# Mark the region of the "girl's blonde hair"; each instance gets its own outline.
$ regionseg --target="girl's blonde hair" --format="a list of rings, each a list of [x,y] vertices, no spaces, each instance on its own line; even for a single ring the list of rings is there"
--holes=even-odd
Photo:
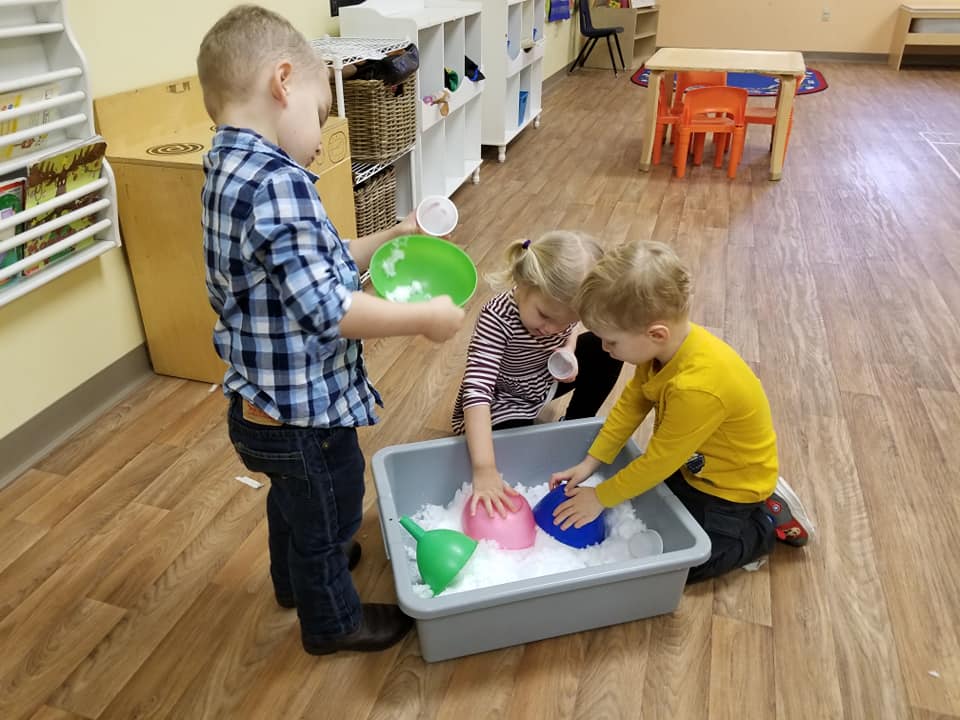
[[[545,233],[535,240],[518,239],[509,244],[505,252],[506,268],[487,277],[488,282],[499,292],[520,284],[536,289],[546,296],[563,304],[572,307],[582,281],[603,254],[602,245],[594,238],[584,233],[560,230]]]
[[[690,275],[683,263],[669,246],[656,242],[627,242],[609,250],[584,279],[575,302],[575,308],[584,325],[594,331],[603,330],[641,331],[655,321],[684,321],[689,315],[692,287]]]

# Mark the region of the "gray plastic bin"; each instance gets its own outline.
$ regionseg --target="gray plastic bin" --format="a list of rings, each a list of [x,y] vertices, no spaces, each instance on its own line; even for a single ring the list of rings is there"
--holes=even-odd
[[[464,481],[472,477],[465,440],[460,437],[389,447],[376,452],[372,462],[386,552],[392,563],[400,608],[416,620],[422,657],[432,662],[671,612],[679,605],[689,569],[704,562],[710,554],[710,539],[677,499],[663,484],[633,500],[639,518],[663,537],[663,555],[614,563],[432,598],[415,595],[405,545],[414,546],[413,540],[399,524],[399,517],[416,513],[424,504],[447,505]],[[574,465],[583,458],[603,421],[589,418],[493,433],[499,468],[508,478],[526,483],[547,481],[551,473]],[[641,453],[632,439],[605,473],[614,473]]]

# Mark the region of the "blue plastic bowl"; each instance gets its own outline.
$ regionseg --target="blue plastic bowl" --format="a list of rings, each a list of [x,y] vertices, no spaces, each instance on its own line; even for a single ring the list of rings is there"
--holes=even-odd
[[[554,524],[553,513],[556,507],[568,499],[565,493],[565,485],[560,485],[541,499],[533,509],[534,518],[538,526],[548,534],[566,545],[576,548],[584,548],[602,542],[605,538],[605,525],[603,513],[594,520],[580,528],[570,527],[566,530],[562,530],[560,526]]]

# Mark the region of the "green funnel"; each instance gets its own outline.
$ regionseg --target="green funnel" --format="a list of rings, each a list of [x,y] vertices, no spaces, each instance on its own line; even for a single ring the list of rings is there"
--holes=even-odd
[[[405,516],[400,519],[400,524],[417,540],[417,562],[421,577],[436,595],[444,591],[467,563],[477,546],[477,541],[458,531],[445,529],[426,531],[418,525],[410,518]]]

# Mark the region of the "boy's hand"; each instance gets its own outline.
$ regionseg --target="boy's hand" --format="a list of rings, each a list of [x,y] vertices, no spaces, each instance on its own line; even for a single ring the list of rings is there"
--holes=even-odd
[[[395,226],[396,237],[399,237],[407,235],[414,235],[423,234],[423,230],[420,228],[416,219],[416,211],[414,210],[409,213],[402,221]]]
[[[444,295],[430,300],[423,304],[426,315],[422,335],[435,342],[442,342],[453,336],[462,326],[465,315],[464,311],[452,302],[449,296]]]
[[[598,518],[604,509],[597,496],[595,488],[591,487],[574,488],[571,492],[568,485],[567,494],[572,496],[556,508],[553,513],[554,519],[554,525],[559,525],[563,531],[571,527],[579,528]]]
[[[470,516],[476,515],[478,503],[482,504],[488,515],[493,518],[494,509],[502,517],[506,517],[508,509],[511,513],[517,510],[517,506],[509,500],[509,496],[517,496],[518,492],[505,483],[495,467],[474,469],[473,480],[473,494],[469,502]]]
[[[552,490],[562,483],[566,482],[566,487],[565,491],[567,495],[572,495],[572,490],[589,477],[600,467],[601,462],[589,455],[577,465],[566,470],[555,473],[551,476],[548,487]]]

